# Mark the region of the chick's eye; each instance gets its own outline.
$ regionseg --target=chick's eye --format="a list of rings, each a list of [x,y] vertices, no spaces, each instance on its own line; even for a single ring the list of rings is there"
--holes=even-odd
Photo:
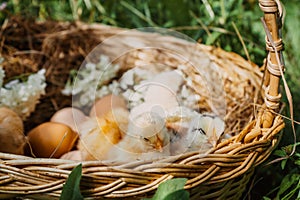
[[[149,142],[150,140],[147,138],[143,138],[143,139],[145,142]]]

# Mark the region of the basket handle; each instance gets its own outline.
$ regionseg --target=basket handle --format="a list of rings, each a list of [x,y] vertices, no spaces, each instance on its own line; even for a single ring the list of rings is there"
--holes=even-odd
[[[280,29],[281,29],[282,6],[279,0],[259,0],[259,5],[261,9],[264,13],[264,17],[262,21],[266,32],[266,48],[268,52],[266,59],[266,68],[267,68],[264,81],[265,93],[264,99],[267,110],[264,114],[263,119],[263,127],[266,128],[271,127],[273,120],[275,116],[272,111],[278,111],[280,104],[281,99],[281,95],[279,91],[280,78],[283,74],[284,70],[284,66],[282,54],[283,46]]]

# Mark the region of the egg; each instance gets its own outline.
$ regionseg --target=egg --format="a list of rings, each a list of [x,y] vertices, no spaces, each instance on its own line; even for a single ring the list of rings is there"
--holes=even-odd
[[[158,105],[165,110],[171,109],[179,106],[180,102],[178,102],[177,95],[177,93],[179,89],[183,82],[183,78],[181,76],[177,71],[173,70],[174,71],[169,71],[160,73],[152,78],[149,82],[149,85],[144,98],[145,102],[150,104],[157,105]]]
[[[36,127],[29,132],[27,137],[31,148],[33,153],[36,157],[47,158],[59,158],[64,154],[70,151],[74,145],[79,135],[70,128],[70,127],[60,123],[54,122],[45,122]]]
[[[0,152],[18,154],[23,155],[24,153],[24,149],[26,142],[26,138],[24,134],[24,130],[23,123],[22,119],[19,117],[17,113],[10,109],[5,107],[1,107],[0,110]]]
[[[78,161],[82,161],[82,157],[81,152],[80,150],[74,150],[69,152],[68,152],[64,154],[59,158],[62,159],[71,160]]]
[[[78,109],[70,107],[67,107],[60,110],[59,110],[51,117],[50,121],[53,122],[58,122],[64,124],[68,126],[74,131],[78,133],[78,125],[84,121],[88,118],[83,112]]]
[[[110,112],[112,109],[121,108],[127,109],[127,107],[125,99],[120,96],[119,96],[111,94],[106,96],[96,101],[92,108],[91,109],[89,114],[91,118],[96,116],[99,117],[103,117],[106,113]]]

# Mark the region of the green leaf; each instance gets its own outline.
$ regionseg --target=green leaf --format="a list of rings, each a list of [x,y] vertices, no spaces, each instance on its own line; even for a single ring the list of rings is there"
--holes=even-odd
[[[300,180],[300,175],[298,174],[288,174],[288,175],[284,177],[280,186],[280,188],[277,194],[277,199],[280,199],[280,196],[284,194],[286,192],[290,190],[292,186]]]
[[[298,161],[297,159],[294,163],[299,166],[300,166],[300,158]]]
[[[293,199],[299,200],[299,198],[295,198],[295,196],[294,196],[297,191],[299,194],[300,186],[300,180],[299,180],[297,185],[292,187],[289,192],[290,193],[288,193],[281,199],[284,200],[295,200]]]
[[[300,153],[295,153],[294,156],[298,158],[300,158]]]
[[[183,190],[178,190],[174,192],[171,193],[164,198],[164,200],[179,200],[177,199],[184,200],[189,200],[189,192],[185,191],[187,190],[181,189]]]
[[[222,33],[218,32],[214,32],[210,34],[207,39],[206,44],[207,45],[212,45],[218,38]]]
[[[80,191],[80,186],[79,188],[82,171],[82,164],[80,164],[74,168],[70,174],[66,182],[63,187],[62,194],[61,192],[60,200],[83,200],[83,197]]]
[[[271,198],[267,197],[266,198],[264,195],[263,200],[271,200]]]
[[[283,157],[287,155],[285,151],[281,149],[280,150],[276,150],[274,153],[274,155],[278,156]]]
[[[281,162],[281,169],[283,170],[285,168],[287,161],[287,159],[283,160]]]
[[[155,194],[151,199],[146,199],[149,200],[163,200],[182,199],[178,197],[176,199],[174,195],[181,195],[183,198],[186,197],[186,196],[188,192],[183,190],[183,188],[187,180],[186,178],[174,178],[176,179],[171,179],[164,182],[160,184]],[[188,193],[188,195],[187,198],[189,195]],[[146,200],[145,198],[144,200]]]

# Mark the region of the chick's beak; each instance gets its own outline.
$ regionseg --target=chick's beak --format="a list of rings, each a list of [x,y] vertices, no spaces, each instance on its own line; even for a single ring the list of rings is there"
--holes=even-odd
[[[161,140],[158,136],[157,139],[155,146],[155,149],[160,152],[163,152],[163,140]]]

